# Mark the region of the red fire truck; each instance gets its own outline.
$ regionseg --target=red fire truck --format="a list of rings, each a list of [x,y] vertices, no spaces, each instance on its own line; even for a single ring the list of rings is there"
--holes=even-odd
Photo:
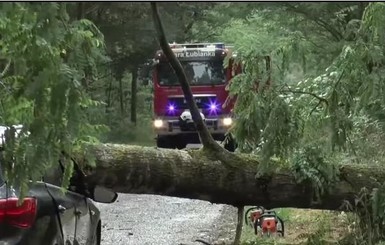
[[[228,92],[225,88],[234,74],[231,59],[228,66],[225,68],[223,63],[226,56],[230,54],[232,48],[220,43],[209,43],[175,44],[169,44],[174,53],[179,60],[186,74],[195,100],[203,118],[209,130],[216,141],[224,141],[228,130],[233,124],[232,110],[234,103],[225,103],[228,97]],[[155,53],[155,67],[153,71],[154,101],[154,119],[153,124],[157,135],[156,139],[158,147],[165,148],[176,148],[180,149],[185,148],[188,143],[199,143],[199,138],[177,77],[162,51],[160,50]],[[225,148],[231,151],[234,151],[234,142],[230,136],[225,144]]]

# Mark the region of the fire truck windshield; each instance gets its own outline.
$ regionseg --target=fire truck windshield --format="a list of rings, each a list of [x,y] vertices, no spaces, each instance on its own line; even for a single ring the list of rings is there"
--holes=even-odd
[[[225,83],[225,70],[223,67],[223,60],[212,60],[208,61],[180,61],[185,71],[188,81],[192,86],[197,85],[210,85],[221,84]],[[159,85],[164,86],[178,86],[179,82],[172,68],[168,62],[160,62],[157,66],[157,70]]]

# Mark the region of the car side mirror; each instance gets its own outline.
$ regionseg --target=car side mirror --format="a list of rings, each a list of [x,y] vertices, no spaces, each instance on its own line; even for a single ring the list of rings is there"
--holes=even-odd
[[[104,187],[100,186],[96,186],[93,191],[93,200],[100,203],[111,203],[115,202],[118,197],[118,194]]]
[[[150,65],[150,67],[154,67],[160,63],[160,60],[158,59],[152,59]]]

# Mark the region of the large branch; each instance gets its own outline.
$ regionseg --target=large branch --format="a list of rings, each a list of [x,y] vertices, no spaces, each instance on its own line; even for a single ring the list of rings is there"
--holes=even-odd
[[[340,181],[332,188],[331,193],[322,197],[322,202],[316,203],[312,201],[313,190],[310,183],[297,183],[292,172],[287,169],[282,169],[270,176],[256,178],[258,161],[250,155],[238,155],[238,160],[233,166],[229,166],[218,160],[206,156],[207,152],[199,150],[183,151],[124,145],[103,145],[97,147],[95,151],[97,162],[97,167],[88,177],[89,183],[102,185],[122,193],[155,194],[205,200],[215,203],[220,203],[232,205],[238,207],[245,205],[261,205],[268,208],[283,207],[314,208],[335,210],[340,208],[345,199],[352,202],[362,187],[370,189],[376,187],[378,183],[385,180],[385,170],[381,167],[361,165],[345,165],[340,167]]]
[[[343,36],[337,28],[329,23],[321,19],[321,17],[318,17],[305,10],[303,10],[299,7],[296,7],[294,6],[290,3],[285,3],[284,6],[285,6],[290,10],[291,10],[296,13],[302,14],[304,16],[308,19],[315,22],[318,25],[331,34],[332,37],[337,41],[339,41],[343,39]]]
[[[219,152],[223,152],[223,150],[219,145],[213,138],[204,123],[197,106],[194,100],[192,92],[189,85],[188,80],[180,63],[171,49],[167,41],[162,23],[160,19],[156,4],[155,2],[152,2],[151,5],[154,23],[160,45],[172,68],[173,68],[178,79],[185,97],[186,101],[191,113],[192,118],[194,122],[202,144],[204,148],[217,151]]]

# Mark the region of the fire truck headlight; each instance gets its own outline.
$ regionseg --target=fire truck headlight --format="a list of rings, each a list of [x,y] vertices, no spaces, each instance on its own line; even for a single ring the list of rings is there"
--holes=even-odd
[[[232,122],[232,118],[228,117],[227,117],[223,119],[223,122],[224,126],[230,126],[231,125],[233,121]]]
[[[159,128],[163,126],[163,121],[161,119],[158,119],[154,120],[154,126],[155,128]]]

